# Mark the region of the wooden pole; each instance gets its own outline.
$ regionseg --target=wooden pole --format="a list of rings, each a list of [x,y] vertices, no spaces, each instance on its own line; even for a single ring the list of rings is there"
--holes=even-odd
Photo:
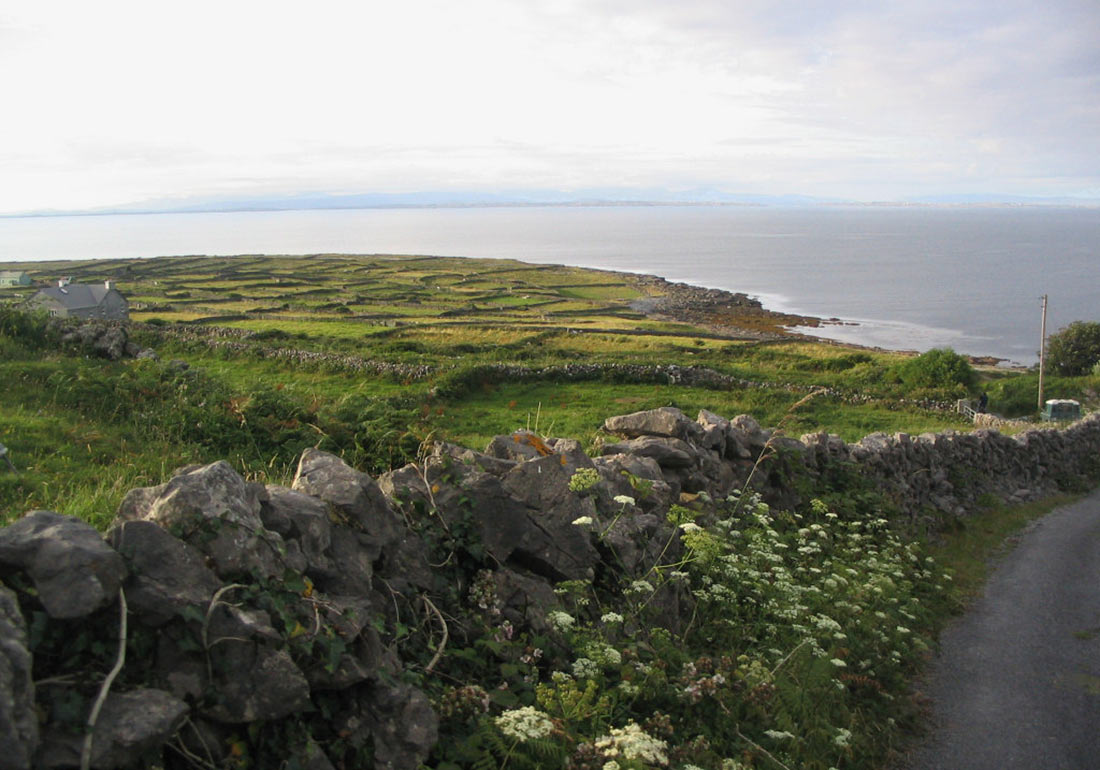
[[[1047,308],[1047,295],[1042,295],[1041,342],[1039,353],[1039,372],[1038,395],[1038,410],[1042,412],[1044,401],[1044,383],[1046,324]]]

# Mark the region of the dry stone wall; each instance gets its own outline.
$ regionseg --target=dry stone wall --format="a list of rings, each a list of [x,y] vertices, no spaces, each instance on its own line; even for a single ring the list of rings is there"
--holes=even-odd
[[[545,632],[555,584],[615,569],[623,579],[640,578],[659,558],[676,559],[679,542],[666,514],[677,502],[700,508],[747,486],[777,505],[796,505],[845,474],[878,491],[894,516],[929,526],[964,513],[985,495],[1023,501],[1093,479],[1100,450],[1100,417],[1092,416],[1063,429],[1030,430],[1009,438],[991,430],[918,436],[873,434],[852,445],[824,433],[792,439],[742,416],[729,419],[704,411],[695,419],[669,408],[609,418],[606,439],[593,458],[571,439],[548,439],[523,431],[495,438],[485,453],[443,443],[425,460],[373,479],[323,451],[306,450],[290,488],[248,482],[225,462],[179,469],[165,484],[130,491],[105,537],[80,520],[35,510],[0,532],[0,755],[11,768],[76,768],[85,754],[94,768],[139,766],[153,756],[162,767],[230,766],[248,729],[278,746],[279,760],[315,770],[344,766],[414,769],[428,757],[439,733],[436,706],[405,674],[431,677],[451,647],[473,643],[487,608],[518,632]],[[670,585],[653,597],[664,625],[674,629],[691,617],[691,595]],[[436,653],[429,662],[395,631],[412,616],[428,618]],[[113,688],[86,668],[110,669],[121,637],[131,651]],[[85,724],[98,701],[98,718],[90,730]]]

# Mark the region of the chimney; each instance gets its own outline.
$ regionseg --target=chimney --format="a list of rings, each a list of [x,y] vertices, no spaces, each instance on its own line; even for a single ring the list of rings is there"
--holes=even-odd
[[[71,278],[67,277],[66,278],[62,278],[58,280],[58,287],[61,288],[66,287],[71,282]]]
[[[113,288],[113,282],[110,280],[106,280],[104,283],[105,289],[109,291]]]

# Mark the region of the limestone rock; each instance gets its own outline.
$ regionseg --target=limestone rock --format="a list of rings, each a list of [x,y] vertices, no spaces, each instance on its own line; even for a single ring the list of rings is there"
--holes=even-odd
[[[116,600],[119,588],[126,575],[126,568],[122,557],[108,546],[96,530],[81,520],[49,511],[33,511],[0,531],[0,571],[22,569],[31,577],[49,617],[61,619],[83,617]]]
[[[438,738],[438,719],[424,693],[409,685],[397,683],[390,685],[378,685],[371,689],[364,711],[365,720],[374,738],[375,770],[416,770],[426,758]]]
[[[703,428],[697,423],[692,421],[680,410],[673,407],[662,407],[657,409],[637,412],[631,414],[612,417],[605,420],[604,429],[609,432],[629,438],[637,438],[643,436],[652,436],[674,438],[686,441],[699,441],[703,436]]]
[[[212,648],[211,655],[215,675],[213,684],[219,700],[204,709],[205,715],[218,721],[229,723],[243,723],[280,719],[310,707],[309,687],[303,672],[295,665],[288,652],[281,649],[272,649],[254,643],[229,641]]]
[[[602,454],[629,454],[652,458],[663,468],[686,468],[694,465],[696,455],[692,447],[685,442],[675,438],[664,438],[653,436],[643,436],[619,443],[605,444],[601,449]]]
[[[91,767],[105,769],[134,766],[146,753],[163,745],[182,725],[189,711],[187,704],[165,691],[145,688],[122,693],[111,692],[107,697],[98,718],[92,743]],[[43,737],[43,742],[35,763],[36,768],[66,768],[79,767],[84,737],[54,728],[47,730]]]
[[[213,571],[206,566],[204,554],[193,546],[173,536],[159,525],[146,521],[127,521],[112,529],[108,536],[112,545],[131,565],[133,577],[126,589],[127,603],[132,611],[139,614],[143,622],[152,625],[163,625],[187,607],[195,607],[204,611],[221,583]]]
[[[378,558],[384,548],[401,537],[402,525],[392,510],[377,483],[368,475],[352,468],[337,456],[315,449],[307,449],[301,457],[292,488],[318,498],[331,506],[339,518],[365,535],[363,542],[372,561]]]
[[[260,514],[265,527],[281,535],[286,542],[297,542],[308,564],[317,569],[325,569],[328,565],[327,552],[331,546],[332,528],[327,505],[316,497],[284,487],[269,485],[266,489],[268,498],[262,502]]]
[[[164,484],[151,488],[133,490],[121,501],[118,520],[144,520],[157,523],[198,548],[211,559],[213,569],[221,578],[231,578],[246,573],[256,573],[271,577],[281,575],[285,568],[282,539],[275,533],[265,529],[260,515],[262,487],[247,482],[224,460],[207,465],[185,470]]]
[[[27,625],[19,609],[16,595],[10,590],[0,585],[0,757],[4,757],[4,765],[15,770],[29,770],[39,741],[39,728],[35,705],[35,690],[32,677],[32,657],[28,647]]]

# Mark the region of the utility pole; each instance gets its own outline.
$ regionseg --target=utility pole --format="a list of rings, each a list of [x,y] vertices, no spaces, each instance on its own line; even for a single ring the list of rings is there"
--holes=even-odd
[[[1038,395],[1038,410],[1042,412],[1044,402],[1043,397],[1043,388],[1045,357],[1045,351],[1047,304],[1047,294],[1041,297],[1042,302],[1041,343],[1039,353],[1039,372]]]

